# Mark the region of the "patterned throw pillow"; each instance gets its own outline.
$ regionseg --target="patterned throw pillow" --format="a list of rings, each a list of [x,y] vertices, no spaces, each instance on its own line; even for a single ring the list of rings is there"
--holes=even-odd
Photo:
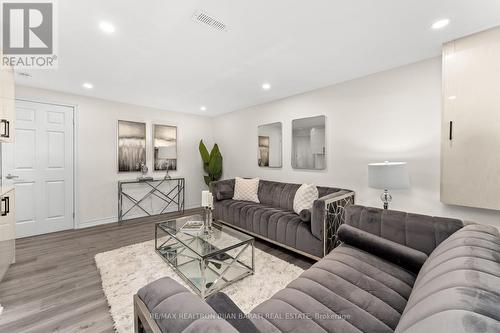
[[[298,214],[304,209],[311,210],[313,206],[313,202],[318,199],[319,195],[318,191],[316,186],[312,184],[304,184],[299,187],[296,193],[294,198],[293,207],[294,211]]]
[[[238,177],[235,178],[235,183],[233,200],[249,201],[257,203],[260,203],[258,196],[259,178],[245,179]]]

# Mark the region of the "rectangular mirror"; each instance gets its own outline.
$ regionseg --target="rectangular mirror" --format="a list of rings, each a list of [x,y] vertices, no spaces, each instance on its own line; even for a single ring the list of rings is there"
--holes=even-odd
[[[326,139],[325,132],[326,116],[318,116],[316,117],[312,117],[292,120],[292,167],[296,169],[301,169],[322,170],[326,168]]]
[[[281,121],[276,123],[266,124],[258,127],[258,166],[263,167],[278,168],[282,167],[282,125]]]

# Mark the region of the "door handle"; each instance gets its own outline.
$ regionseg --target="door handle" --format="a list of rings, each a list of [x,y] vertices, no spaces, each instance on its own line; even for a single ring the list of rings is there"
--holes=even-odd
[[[10,123],[9,121],[5,119],[1,119],[0,122],[4,125],[3,132],[4,133],[0,134],[1,137],[8,138],[10,137]]]
[[[9,173],[6,177],[5,175],[5,178],[10,180],[14,179],[18,179],[20,177],[16,175],[13,175]]]
[[[1,199],[0,207],[2,203],[3,203],[5,208],[4,210],[1,210],[1,207],[0,209],[1,211],[0,215],[3,216],[7,216],[10,211],[10,201],[8,196],[6,196]]]
[[[453,121],[450,121],[449,124],[449,140],[452,141],[453,139]]]

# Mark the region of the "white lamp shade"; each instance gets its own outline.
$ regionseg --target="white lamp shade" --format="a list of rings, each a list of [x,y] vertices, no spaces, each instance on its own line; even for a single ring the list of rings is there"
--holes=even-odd
[[[408,171],[406,162],[385,162],[383,163],[372,163],[368,165],[368,170],[369,186],[372,188],[388,190],[407,189],[410,185]]]
[[[158,147],[158,151],[157,158],[160,159],[176,159],[177,157],[177,153],[175,144],[171,146],[166,146]]]

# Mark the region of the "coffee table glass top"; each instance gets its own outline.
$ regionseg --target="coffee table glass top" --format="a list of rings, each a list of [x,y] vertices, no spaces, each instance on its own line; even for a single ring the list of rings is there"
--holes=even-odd
[[[179,229],[188,221],[203,221],[202,215],[194,215],[159,223],[158,227],[164,231],[164,232],[173,236],[180,242],[201,257],[208,257],[226,250],[232,248],[240,246],[252,240],[253,237],[238,231],[230,227],[215,223],[213,225],[211,235],[200,234],[195,236],[185,233]]]

